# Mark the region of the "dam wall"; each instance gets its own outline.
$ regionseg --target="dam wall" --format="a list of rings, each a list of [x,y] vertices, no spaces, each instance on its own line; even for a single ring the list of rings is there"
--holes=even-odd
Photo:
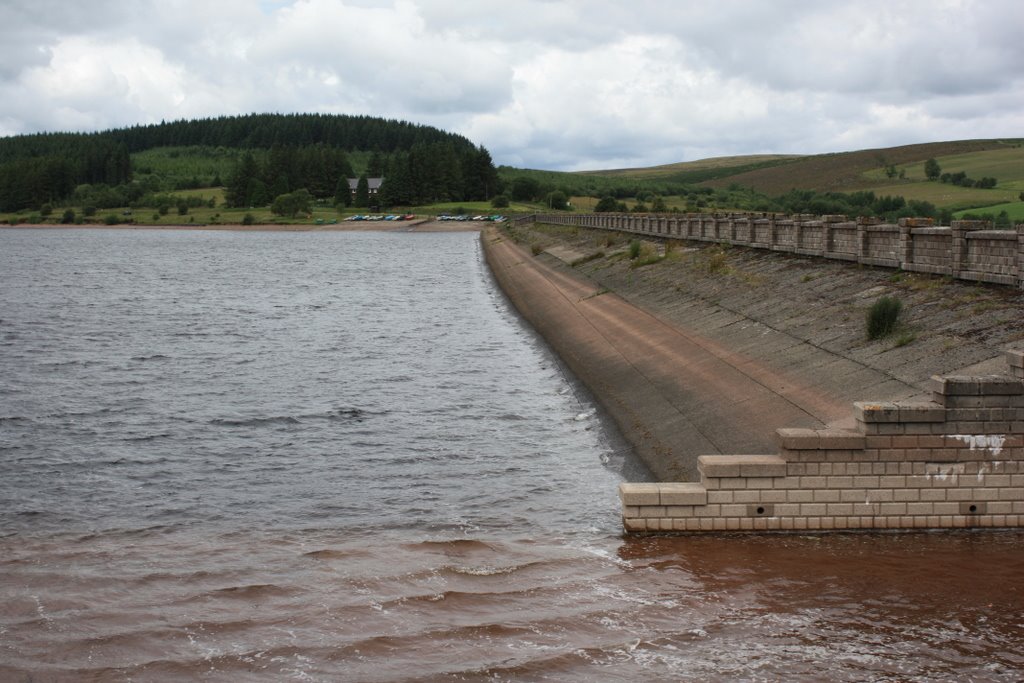
[[[624,483],[620,485],[623,521],[626,532],[821,531],[876,529],[1009,528],[1024,526],[1024,351],[1006,351],[1011,375],[974,377],[954,376],[933,378],[931,401],[863,402],[854,403],[855,429],[777,429],[778,452],[767,455],[704,455],[699,457],[700,481],[683,483]]]
[[[934,227],[931,219],[901,218],[897,224],[887,224],[873,218],[863,218],[852,221],[841,215],[809,216],[752,216],[744,214],[560,214],[536,214],[517,219],[614,231],[655,237],[720,243],[947,276],[957,279],[1014,286],[1024,290],[1024,225],[1018,225],[1015,230],[992,230],[986,221],[953,221],[951,227]]]
[[[506,232],[493,228],[481,237],[490,267],[511,301],[597,398],[658,481],[623,483],[619,490],[623,527],[630,533],[685,533],[747,531],[824,531],[1024,526],[1024,350],[992,351],[982,362],[940,363],[926,347],[910,352],[922,358],[903,379],[734,313],[703,306],[699,297],[674,321],[645,311],[569,265],[577,257],[571,249],[561,256],[522,247]],[[873,291],[871,278],[863,278],[851,289]],[[651,291],[668,291],[673,279],[661,279]],[[784,296],[785,290],[768,288],[764,296]],[[926,380],[930,367],[947,376]],[[707,335],[725,326],[728,334]],[[820,315],[837,317],[828,307]],[[591,246],[588,235],[577,236]]]

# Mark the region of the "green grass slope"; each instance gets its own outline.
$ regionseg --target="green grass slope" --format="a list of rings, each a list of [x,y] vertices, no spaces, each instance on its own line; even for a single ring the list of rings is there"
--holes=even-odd
[[[881,184],[864,174],[892,165],[899,167],[923,162],[928,159],[1015,148],[1019,149],[1020,141],[984,140],[966,140],[962,141],[941,142],[809,156],[785,165],[750,171],[728,176],[706,183],[710,186],[717,187],[737,183],[771,195],[781,194],[795,188],[843,192],[873,189]]]

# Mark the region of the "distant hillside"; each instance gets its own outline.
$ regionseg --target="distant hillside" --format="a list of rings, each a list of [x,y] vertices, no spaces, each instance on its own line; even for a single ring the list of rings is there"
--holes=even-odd
[[[258,181],[254,187],[237,193],[239,203],[258,204],[283,192],[306,188],[318,199],[333,197],[353,168],[347,154],[359,155],[362,167],[396,179],[388,189],[395,200],[434,199],[487,199],[495,193],[497,178],[489,153],[462,136],[428,126],[367,116],[307,114],[253,114],[135,126],[93,133],[47,133],[0,138],[0,211],[21,211],[75,199],[100,206],[122,206],[139,200],[144,194],[228,184],[246,153],[269,164],[241,181]],[[80,187],[121,188],[118,192],[81,196]],[[371,151],[377,156],[375,169],[366,158]]]
[[[966,140],[921,144],[801,157],[789,163],[745,171],[718,178],[705,183],[712,187],[722,187],[735,183],[772,195],[782,194],[792,189],[804,189],[846,192],[873,189],[881,184],[863,175],[870,171],[892,165],[899,166],[947,156],[1020,147],[1021,140]],[[1024,160],[1024,149],[1020,153]]]
[[[719,157],[687,162],[682,162],[645,168],[631,168],[580,172],[581,175],[594,175],[603,177],[641,179],[652,179],[685,183],[698,183],[763,169],[774,168],[807,158],[799,155],[748,155],[744,156]]]
[[[770,197],[779,197],[796,191],[822,193],[872,193],[878,197],[903,197],[908,202],[925,203],[951,211],[1008,205],[1011,218],[1024,216],[1024,205],[1018,197],[1024,189],[1024,139],[992,139],[941,142],[807,156],[768,155],[724,157],[645,168],[599,170],[572,174],[576,179],[567,184],[578,186],[585,177],[593,184],[624,185],[636,184],[637,189],[658,191],[657,185],[671,184],[668,189],[684,184],[721,192],[739,187]],[[926,179],[923,162],[933,157],[948,174],[962,173],[972,179],[995,178],[995,188],[982,188]]]

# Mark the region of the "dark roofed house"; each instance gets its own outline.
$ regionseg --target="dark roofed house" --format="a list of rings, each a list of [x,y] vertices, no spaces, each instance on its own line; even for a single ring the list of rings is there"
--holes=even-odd
[[[368,177],[369,196],[373,196],[378,194],[384,178],[382,177]],[[348,178],[347,180],[351,195],[355,197],[359,178]]]

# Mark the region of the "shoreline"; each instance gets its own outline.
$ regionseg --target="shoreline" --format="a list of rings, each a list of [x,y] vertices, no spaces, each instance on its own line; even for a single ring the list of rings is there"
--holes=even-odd
[[[50,230],[127,230],[209,231],[254,232],[474,232],[482,230],[487,223],[476,221],[455,222],[422,219],[398,223],[392,222],[353,222],[321,225],[303,224],[246,225],[240,224],[197,225],[181,224],[120,224],[114,225],[92,224],[34,224],[0,225],[1,229]]]

